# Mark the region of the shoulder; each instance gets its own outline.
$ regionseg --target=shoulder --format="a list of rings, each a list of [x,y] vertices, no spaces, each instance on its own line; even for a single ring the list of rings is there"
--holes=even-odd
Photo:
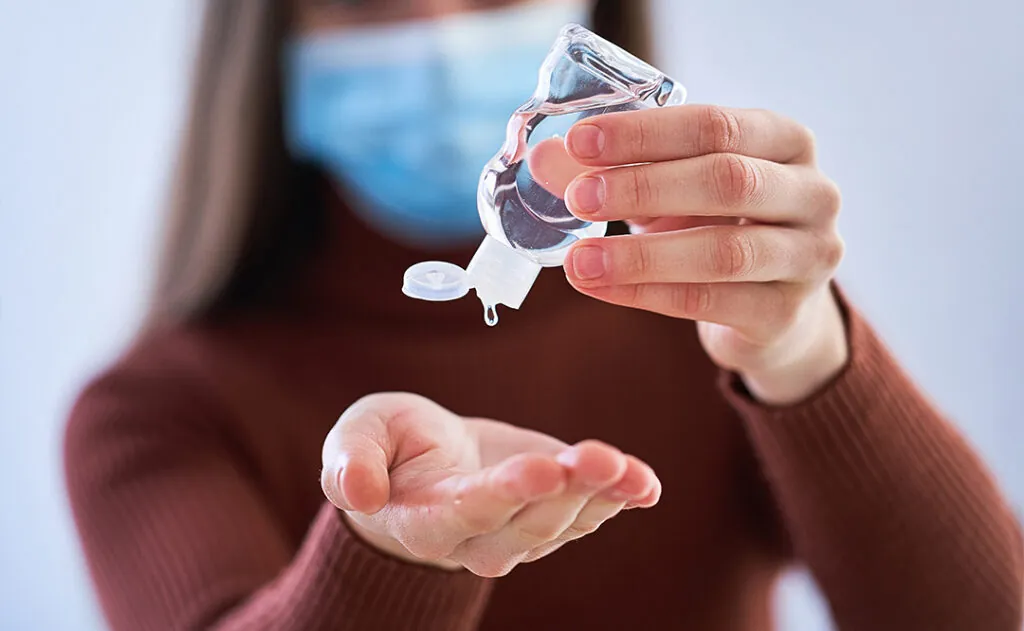
[[[281,349],[294,350],[301,331],[289,321],[257,315],[214,322],[184,324],[141,334],[109,365],[88,381],[75,399],[66,422],[63,440],[65,466],[69,468],[122,454],[130,454],[134,462],[149,453],[165,459],[171,450],[177,450],[176,458],[190,460],[216,452],[240,453],[266,437],[259,433],[263,408],[276,409],[280,393],[273,387],[282,370],[293,358],[281,356]]]
[[[226,413],[215,392],[208,367],[222,343],[215,334],[198,328],[180,327],[140,336],[111,364],[88,381],[75,400],[66,422],[64,434],[64,455],[68,468],[77,468],[122,448],[134,450],[151,444],[168,444],[176,440],[205,440],[223,420]]]

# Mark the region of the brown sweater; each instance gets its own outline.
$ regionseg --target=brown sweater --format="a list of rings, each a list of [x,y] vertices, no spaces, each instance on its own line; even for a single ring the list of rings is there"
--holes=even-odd
[[[71,416],[66,435],[67,483],[89,565],[107,619],[117,630],[184,629],[356,630],[677,629],[692,631],[771,630],[773,586],[784,567],[798,561],[813,571],[841,631],[926,630],[1016,631],[1021,625],[1024,557],[1017,523],[989,474],[964,440],[912,384],[861,317],[847,307],[852,360],[841,376],[808,401],[785,409],[766,408],[749,399],[735,378],[719,372],[703,354],[692,323],[602,304],[574,293],[557,270],[546,270],[520,312],[504,311],[497,329],[487,328],[474,298],[444,305],[414,302],[399,293],[402,270],[423,256],[390,244],[345,218],[338,242],[316,261],[282,307],[148,335],[85,389]],[[594,535],[494,581],[402,563],[377,552],[353,536],[319,489],[321,440],[346,406],[365,393],[398,390],[421,393],[462,414],[487,416],[542,430],[571,443],[592,436],[636,454],[655,467],[665,491],[657,508],[620,515]]]

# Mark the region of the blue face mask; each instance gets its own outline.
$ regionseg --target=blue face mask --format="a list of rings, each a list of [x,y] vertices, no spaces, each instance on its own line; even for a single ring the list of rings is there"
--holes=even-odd
[[[563,2],[535,2],[501,9],[391,25],[355,28],[306,36],[293,41],[286,50],[286,136],[293,156],[322,165],[350,195],[352,208],[373,228],[395,240],[419,246],[445,246],[476,241],[483,233],[475,201],[481,167],[501,148],[510,114],[530,96],[536,87],[538,68],[560,28],[568,22],[585,23],[590,3],[572,0]]]

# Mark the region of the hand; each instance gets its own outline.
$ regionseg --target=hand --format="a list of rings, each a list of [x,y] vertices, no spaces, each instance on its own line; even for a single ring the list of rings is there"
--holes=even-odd
[[[843,255],[843,243],[835,227],[841,199],[836,185],[816,168],[814,138],[805,127],[771,112],[702,106],[684,106],[595,116],[577,123],[565,137],[565,151],[579,166],[564,194],[570,212],[587,221],[629,220],[633,235],[577,242],[565,260],[566,277],[580,292],[604,301],[698,321],[699,334],[706,351],[717,364],[740,374],[753,394],[768,403],[783,404],[800,401],[834,376],[846,362],[848,353],[843,322],[829,283]]]
[[[388,393],[367,396],[348,408],[328,435],[323,446],[322,488],[330,501],[344,512],[352,528],[368,543],[387,553],[406,560],[451,569],[463,567],[479,575],[492,577],[505,575],[519,563],[533,561],[552,553],[565,543],[591,533],[623,509],[654,506],[660,495],[660,483],[648,465],[607,445],[592,440],[570,446],[550,436],[493,421],[461,418],[427,399],[412,394]]]

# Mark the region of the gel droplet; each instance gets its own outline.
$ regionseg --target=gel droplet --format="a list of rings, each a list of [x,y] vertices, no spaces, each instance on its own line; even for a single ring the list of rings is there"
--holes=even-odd
[[[498,322],[498,317],[495,305],[485,305],[485,323],[489,326],[495,326]]]

